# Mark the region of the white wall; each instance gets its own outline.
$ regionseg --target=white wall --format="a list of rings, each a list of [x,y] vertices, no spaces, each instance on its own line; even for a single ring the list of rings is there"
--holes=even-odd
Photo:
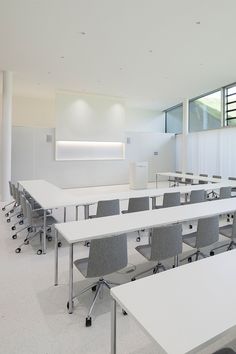
[[[40,178],[45,179],[62,187],[78,187],[98,185],[122,184],[128,182],[128,177],[129,161],[144,160],[149,160],[149,180],[154,180],[156,167],[159,171],[164,170],[173,170],[174,166],[174,139],[172,134],[152,133],[139,133],[133,132],[128,133],[132,144],[126,144],[127,159],[115,161],[55,161],[54,157],[54,129],[26,127],[13,127],[12,174],[13,181],[24,179],[36,179]],[[53,137],[53,142],[46,142],[46,135],[50,133]],[[159,151],[158,157],[153,155],[154,151]]]
[[[236,128],[230,127],[226,128],[190,133],[187,136],[186,146],[187,152],[186,171],[197,173],[206,173],[210,175],[220,175],[226,178],[230,176],[236,176],[236,157],[235,153],[236,149]],[[182,134],[176,136],[176,168],[181,170],[181,162],[182,158],[181,154]]]

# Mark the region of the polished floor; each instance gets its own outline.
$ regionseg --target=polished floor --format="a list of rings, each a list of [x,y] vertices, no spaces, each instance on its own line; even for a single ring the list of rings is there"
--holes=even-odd
[[[64,354],[68,353],[75,354],[108,354],[110,350],[110,308],[111,302],[108,291],[104,289],[103,298],[98,300],[93,315],[93,325],[89,328],[85,328],[85,319],[89,305],[93,297],[92,292],[84,295],[76,303],[74,314],[70,315],[66,311],[67,293],[68,249],[64,240],[60,250],[59,269],[59,287],[53,287],[54,256],[53,249],[53,241],[48,243],[48,251],[46,255],[35,255],[40,243],[36,239],[32,245],[25,246],[20,254],[15,254],[15,249],[24,237],[12,240],[12,232],[2,211],[0,217],[0,346],[0,354]],[[130,316],[123,316],[121,309],[118,309],[118,331],[117,335],[118,349],[118,354],[150,354],[159,353],[155,343],[143,331]],[[135,250],[137,233],[133,233],[128,236],[129,254],[129,265],[127,270],[114,274],[110,278],[122,283],[128,281],[140,270],[148,266],[143,258]],[[197,353],[210,353],[228,343],[231,347],[236,349],[236,329],[230,332]],[[75,270],[76,292],[88,284],[79,272]],[[93,188],[96,193],[102,193],[108,190],[126,190],[128,186],[105,187]],[[81,244],[76,247],[75,256],[84,257],[88,255],[88,248]],[[88,193],[91,188],[73,189],[73,193],[80,195]],[[62,220],[63,210],[58,210],[54,213],[58,219]],[[142,232],[141,243],[147,242],[147,233]],[[68,219],[73,219],[74,211],[69,207],[68,214]],[[229,299],[230,294],[226,294],[225,301]],[[126,202],[122,202],[122,207],[126,208]],[[172,263],[166,262],[170,267]],[[186,231],[188,226],[184,225]],[[178,328],[175,333],[178,335]],[[91,208],[91,213],[95,212]],[[187,311],[187,307],[182,310]]]

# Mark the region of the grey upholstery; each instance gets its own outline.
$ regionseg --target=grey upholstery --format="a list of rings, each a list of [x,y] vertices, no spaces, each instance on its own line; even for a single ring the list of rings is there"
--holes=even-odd
[[[233,349],[229,348],[223,348],[219,350],[218,350],[212,354],[232,354],[236,353]]]
[[[190,194],[190,198],[189,202],[186,202],[182,203],[183,205],[186,204],[191,204],[204,202],[206,199],[206,194],[205,190],[192,190]]]
[[[161,262],[162,261],[169,258],[178,256],[178,254],[182,253],[182,224],[175,224],[171,225],[162,227],[154,228],[152,234],[152,240],[151,244],[142,245],[135,248],[141,254],[149,261],[157,261],[157,266],[150,268],[157,272],[160,268],[165,269]],[[136,277],[141,275],[149,271],[150,269],[135,275]]]
[[[121,212],[123,213],[129,213],[142,211],[149,210],[149,197],[139,197],[135,198],[130,198],[129,201],[128,206],[128,210],[125,210]]]
[[[217,178],[220,179],[223,178],[219,175],[212,175],[213,178]]]
[[[193,184],[193,179],[189,178],[186,178],[185,181],[186,184]],[[186,174],[191,176],[192,175],[194,174],[191,172],[186,172]]]
[[[89,217],[92,218],[97,217],[95,218],[108,216],[115,215],[119,215],[120,213],[119,199],[114,199],[116,200],[110,200],[98,201],[96,215],[92,216]]]
[[[212,216],[214,217],[210,217],[199,219],[198,222],[197,231],[183,236],[183,242],[194,248],[195,248],[199,249],[210,245],[218,241],[219,239],[219,217],[217,216]]]
[[[203,181],[199,180],[199,184],[207,184],[208,182],[207,181]],[[209,177],[208,176],[207,174],[199,174],[199,176],[205,177]]]
[[[127,266],[128,259],[127,250],[127,238],[126,233],[118,236],[112,236],[104,238],[92,240],[90,246],[89,257],[81,260],[77,260],[74,262],[75,266],[79,269],[86,278],[101,277],[115,272]],[[87,264],[87,266],[84,265]]]
[[[163,199],[163,203],[162,206],[156,206],[155,208],[157,209],[162,208],[166,208],[175,206],[179,206],[180,204],[180,192],[173,192],[169,193],[164,193]]]
[[[221,187],[220,190],[219,199],[222,199],[231,198],[231,189],[233,188],[229,187]]]

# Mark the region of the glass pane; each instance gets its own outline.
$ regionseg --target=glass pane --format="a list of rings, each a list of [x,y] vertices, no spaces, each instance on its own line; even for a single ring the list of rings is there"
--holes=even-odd
[[[236,111],[236,102],[232,103],[227,105],[227,110],[234,110],[235,109]]]
[[[236,126],[236,119],[231,119],[233,120],[228,120],[227,122],[228,124],[226,125],[231,126]]]
[[[234,86],[227,89],[228,92],[226,93],[229,95],[235,93],[236,95],[236,86]]]
[[[226,96],[226,102],[231,102],[236,101],[236,94],[232,94],[234,95],[228,96]],[[227,95],[227,93],[225,94]]]
[[[219,128],[221,125],[221,90],[216,92],[208,95],[195,100],[190,102],[189,107],[189,131],[191,132]]]
[[[166,119],[167,129],[167,133],[182,133],[182,129],[183,111],[183,106],[181,105],[166,112]]]

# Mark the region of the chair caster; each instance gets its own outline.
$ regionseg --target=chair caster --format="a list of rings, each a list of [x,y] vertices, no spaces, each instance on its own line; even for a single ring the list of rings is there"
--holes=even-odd
[[[23,225],[24,223],[24,221],[22,219],[19,223],[19,225]]]
[[[50,243],[52,240],[52,236],[48,236],[47,239]]]
[[[92,325],[92,318],[89,316],[87,316],[86,319],[86,324],[85,322],[86,327],[91,327]]]
[[[28,227],[27,230],[28,232],[32,232],[33,231],[31,227]]]
[[[3,206],[2,211],[5,211],[7,209],[4,207]]]
[[[230,222],[230,218],[228,216],[227,218],[227,222]]]
[[[95,292],[97,288],[96,284],[95,286],[94,286],[91,288],[93,292]]]
[[[135,281],[137,279],[134,277],[130,279],[132,280],[130,281]]]
[[[190,229],[194,228],[193,227],[190,223],[189,228]]]
[[[29,244],[29,240],[27,239],[25,239],[24,242],[25,245],[28,245]]]
[[[21,252],[21,248],[17,248],[15,251],[15,253],[20,253]]]
[[[22,214],[18,214],[17,217],[17,218],[21,218],[22,216]]]
[[[141,240],[140,236],[139,238],[138,236],[136,239],[136,242],[140,242]]]
[[[7,223],[11,223],[9,222],[11,221],[9,217],[7,220]]]
[[[214,256],[215,254],[215,252],[214,251],[210,251],[210,256]]]
[[[41,255],[42,254],[42,250],[40,248],[37,252],[37,255]]]
[[[12,239],[17,239],[17,234],[14,234],[12,237]]]
[[[16,230],[16,226],[12,226],[11,230],[12,228],[12,230]]]
[[[175,268],[177,266],[173,265],[172,268]]]
[[[188,257],[188,263],[191,263],[192,261],[192,257]]]
[[[10,213],[13,213],[14,211],[14,209],[12,209],[11,208]]]
[[[62,244],[61,242],[58,242],[58,246],[59,248],[63,245]]]
[[[90,242],[86,242],[85,245],[86,247],[90,247]]]
[[[6,212],[5,217],[9,217],[9,213],[7,213]]]
[[[126,311],[123,309],[122,308],[122,313],[124,316],[128,315]]]

